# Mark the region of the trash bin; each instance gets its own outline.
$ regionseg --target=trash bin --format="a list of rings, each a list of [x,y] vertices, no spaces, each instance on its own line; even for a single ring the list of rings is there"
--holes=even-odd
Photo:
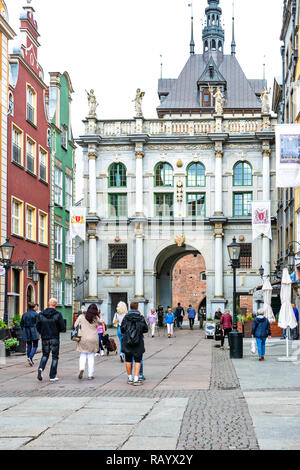
[[[233,330],[229,335],[230,356],[231,359],[238,359],[243,358],[243,334],[238,332],[239,331]]]

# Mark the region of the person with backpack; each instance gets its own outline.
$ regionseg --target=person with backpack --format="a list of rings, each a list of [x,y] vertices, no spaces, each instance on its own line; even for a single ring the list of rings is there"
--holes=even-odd
[[[265,354],[265,345],[267,337],[271,340],[271,331],[270,324],[269,320],[265,317],[264,313],[264,309],[259,309],[258,314],[255,319],[252,327],[251,336],[256,338],[259,361],[263,361]]]
[[[184,316],[184,310],[180,303],[178,303],[178,305],[175,310],[175,316],[178,328],[182,329],[182,325]]]
[[[53,298],[49,300],[49,308],[41,312],[38,316],[36,327],[41,336],[42,342],[42,356],[39,367],[37,377],[39,381],[43,381],[43,373],[44,371],[51,352],[52,352],[52,361],[50,371],[50,382],[54,382],[58,381],[57,372],[59,356],[60,340],[60,333],[65,331],[65,324],[61,313],[56,310],[57,300]]]
[[[148,327],[144,317],[138,310],[138,302],[131,302],[130,309],[123,319],[121,326],[121,333],[123,334],[122,349],[125,354],[126,369],[128,377],[128,384],[136,386],[143,384],[143,381],[139,381],[140,370],[142,358],[145,351],[144,340],[143,334],[148,332]],[[133,374],[133,370],[132,361],[135,360],[134,377]]]

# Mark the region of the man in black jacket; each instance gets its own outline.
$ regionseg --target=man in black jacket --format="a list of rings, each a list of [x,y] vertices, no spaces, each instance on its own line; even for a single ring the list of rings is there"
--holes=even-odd
[[[50,382],[55,382],[59,380],[57,377],[57,371],[59,356],[59,345],[60,347],[59,337],[60,333],[65,331],[65,324],[61,313],[56,310],[57,303],[57,299],[50,299],[49,304],[49,308],[39,314],[36,327],[41,336],[42,342],[42,352],[43,354],[38,371],[38,380],[43,381],[43,372],[45,368],[51,352],[52,350],[52,362],[50,372]]]
[[[138,302],[132,302],[130,305],[130,309],[123,319],[121,326],[121,331],[123,335],[122,345],[122,349],[125,354],[126,369],[128,376],[128,384],[135,385],[140,385],[143,383],[138,380],[139,376],[142,358],[145,351],[143,334],[148,332],[148,327],[144,317],[138,310]],[[134,380],[132,374],[132,361],[135,360],[135,369]]]
[[[180,303],[178,303],[178,305],[175,310],[175,316],[177,323],[177,327],[182,329],[182,325],[184,316],[184,310]]]

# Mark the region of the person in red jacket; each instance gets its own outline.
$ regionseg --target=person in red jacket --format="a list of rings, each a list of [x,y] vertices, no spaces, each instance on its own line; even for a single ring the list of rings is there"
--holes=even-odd
[[[229,310],[225,310],[224,313],[225,314],[222,314],[220,322],[222,326],[223,333],[221,341],[221,349],[224,349],[224,345],[225,337],[226,335],[227,337],[232,330],[232,317]]]

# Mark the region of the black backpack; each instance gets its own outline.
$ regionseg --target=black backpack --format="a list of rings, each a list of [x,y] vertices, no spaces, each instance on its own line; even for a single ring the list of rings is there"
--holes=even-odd
[[[131,346],[135,346],[139,344],[140,340],[140,321],[138,320],[133,320],[132,322],[131,320],[127,331],[127,344]]]

